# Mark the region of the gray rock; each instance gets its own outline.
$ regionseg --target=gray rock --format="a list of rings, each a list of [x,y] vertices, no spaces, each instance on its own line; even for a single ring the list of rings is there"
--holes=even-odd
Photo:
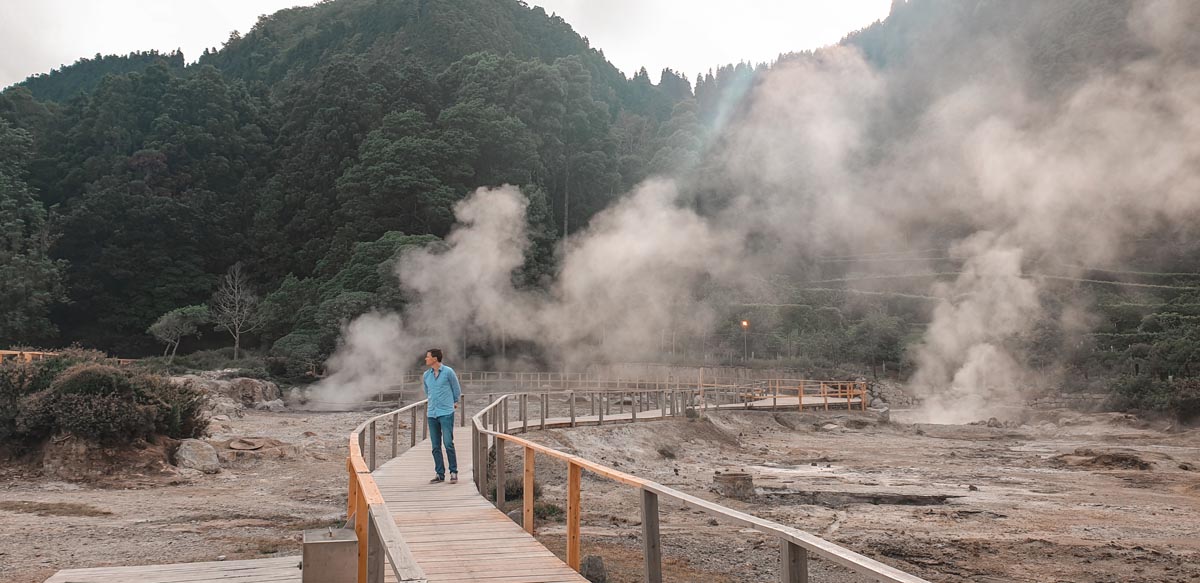
[[[602,557],[594,555],[589,555],[584,558],[581,563],[579,573],[586,579],[592,583],[607,583],[607,576]]]
[[[217,395],[209,397],[209,407],[214,419],[218,417],[224,416],[227,420],[233,418],[240,418],[244,416],[244,406],[240,403],[228,397]]]
[[[220,471],[220,465],[216,450],[213,446],[203,441],[195,439],[186,439],[181,442],[175,453],[175,462],[178,467],[194,469],[206,473],[216,473]]]
[[[254,407],[258,410],[267,410],[273,412],[279,412],[286,411],[286,406],[281,399],[274,399],[274,400],[256,403]]]

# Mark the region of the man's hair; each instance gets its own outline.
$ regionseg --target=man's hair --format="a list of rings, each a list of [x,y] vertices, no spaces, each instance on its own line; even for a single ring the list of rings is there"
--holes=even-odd
[[[440,363],[443,359],[443,353],[441,349],[437,348],[432,348],[427,351],[427,353],[436,359]]]

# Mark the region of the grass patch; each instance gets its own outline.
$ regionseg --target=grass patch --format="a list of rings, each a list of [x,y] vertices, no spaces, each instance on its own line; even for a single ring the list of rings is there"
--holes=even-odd
[[[86,504],[70,503],[50,503],[23,501],[0,501],[0,510],[34,514],[38,516],[82,516],[89,517],[110,515],[113,513]]]

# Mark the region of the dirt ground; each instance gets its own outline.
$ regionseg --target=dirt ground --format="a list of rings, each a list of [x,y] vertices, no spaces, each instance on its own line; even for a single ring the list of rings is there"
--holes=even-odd
[[[301,453],[284,459],[238,462],[238,467],[185,480],[154,478],[127,480],[128,490],[115,481],[104,484],[70,483],[45,479],[22,467],[0,467],[0,581],[15,583],[40,583],[59,569],[119,565],[134,565],[275,557],[299,554],[302,530],[343,524],[345,511],[345,474],[346,436],[366,413],[246,412],[245,417],[231,419],[210,438],[213,442],[241,436],[269,437],[301,446]]]
[[[813,533],[935,582],[1195,582],[1200,574],[1200,431],[1168,433],[1124,415],[1054,411],[1014,413],[1007,424],[955,426],[907,425],[898,413],[886,424],[869,415],[726,412],[706,418],[532,433],[535,439],[728,506]],[[213,443],[240,437],[268,437],[299,446],[299,453],[285,458],[240,462],[217,473],[180,480],[138,480],[100,485],[49,480],[24,467],[0,467],[0,582],[39,583],[59,569],[112,565],[132,565],[298,555],[302,530],[340,524],[344,519],[346,434],[371,413],[247,412],[245,416],[216,424]],[[671,504],[662,504],[662,534],[668,581],[777,581],[778,546],[762,535]],[[641,581],[639,503],[634,491],[584,472],[583,553],[603,557],[610,581]],[[714,471],[751,472],[758,491],[752,501],[725,499],[710,491]],[[537,459],[543,503],[564,507],[565,471],[555,461]],[[539,536],[554,552],[564,552],[564,527],[552,516],[539,522]],[[863,580],[823,561],[813,561],[813,580],[846,583]],[[388,433],[379,432],[381,464],[391,446]]]
[[[1200,580],[1200,431],[1167,434],[1127,415],[1025,411],[992,425],[943,426],[882,423],[856,415],[749,412],[724,412],[704,420],[549,431],[535,439],[722,504],[807,531],[934,582],[1124,582],[1188,582]],[[661,507],[664,554],[676,581],[710,580],[777,581],[778,544],[760,534],[675,505]],[[596,476],[584,480],[584,552],[604,555],[611,581],[641,581],[639,502],[632,490]],[[757,496],[746,501],[723,498],[710,490],[714,472],[744,471],[753,475]],[[565,473],[553,460],[537,459],[544,500],[561,505]],[[836,566],[816,560],[812,580],[840,582],[867,581]],[[562,546],[562,525],[549,523],[542,535],[552,550]]]

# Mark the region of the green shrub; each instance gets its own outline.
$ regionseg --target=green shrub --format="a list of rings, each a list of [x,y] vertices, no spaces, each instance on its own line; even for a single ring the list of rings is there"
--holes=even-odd
[[[505,484],[505,496],[506,500],[519,500],[523,499],[524,493],[524,478],[521,476],[507,478]],[[541,484],[535,481],[533,490],[534,498],[537,499],[541,498],[542,492]]]
[[[46,389],[20,396],[8,427],[9,435],[27,445],[35,444],[55,434],[67,432],[89,439],[112,444],[126,443],[158,434],[180,439],[202,436],[205,426],[202,418],[203,394],[190,385],[175,385],[165,378],[138,370],[122,369],[93,362],[84,362],[62,371]],[[20,371],[9,371],[11,377],[20,375]],[[31,384],[27,382],[20,390],[27,390]]]
[[[1172,413],[1182,420],[1190,420],[1200,417],[1200,378],[1178,378],[1166,381],[1148,375],[1123,376],[1113,385],[1119,407]]]
[[[543,521],[547,520],[557,522],[565,520],[565,512],[562,507],[552,503],[546,502],[535,502],[534,507],[534,515],[537,520]]]
[[[242,349],[242,358],[234,360],[232,347],[228,347],[214,350],[198,351],[190,354],[177,356],[172,364],[176,364],[186,370],[212,370],[235,369],[265,369],[263,358],[253,355],[248,351]]]

